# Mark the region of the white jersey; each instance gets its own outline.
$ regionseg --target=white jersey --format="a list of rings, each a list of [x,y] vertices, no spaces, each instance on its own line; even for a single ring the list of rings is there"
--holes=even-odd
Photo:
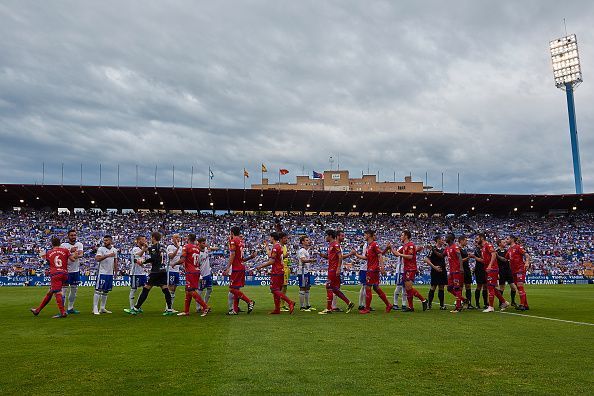
[[[367,260],[362,260],[359,266],[359,270],[362,271],[367,271]],[[362,255],[367,256],[367,253],[368,245],[366,241],[364,245],[363,244]]]
[[[203,277],[211,275],[212,273],[209,260],[209,255],[206,247],[205,251],[200,251],[199,257],[200,269],[201,277]]]
[[[298,257],[300,265],[299,268],[301,274],[305,274],[310,272],[310,263],[308,262],[303,262],[303,260],[309,260],[310,258],[310,254],[308,250],[302,247],[298,251]]]
[[[181,257],[183,250],[183,248],[180,244],[179,249],[174,246],[175,245],[168,245],[166,251],[167,251],[168,259],[169,255],[174,253],[177,249],[177,252],[175,256],[169,260],[169,272],[179,272],[180,270],[180,265],[179,261]]]
[[[403,258],[402,257],[398,257],[397,260],[397,262],[395,266],[395,274],[400,274],[404,273],[403,260]],[[398,248],[397,251],[401,251],[402,247],[402,246]]]
[[[145,275],[147,274],[146,270],[143,265],[144,261],[144,254],[139,255],[142,250],[140,247],[136,246],[130,252],[131,256],[130,258],[131,262],[130,269],[130,275]]]
[[[112,246],[109,250],[106,246],[102,246],[98,248],[97,253],[98,256],[104,256],[111,253],[115,253],[115,256],[106,258],[98,263],[99,267],[98,268],[98,275],[114,275],[114,264],[117,257],[117,250]]]
[[[68,261],[67,269],[69,273],[79,272],[80,270],[80,260],[78,257],[76,260],[72,261]],[[77,249],[77,253],[78,251],[82,252],[83,250],[83,245],[82,243],[77,241],[73,245],[69,242],[65,242],[61,244],[61,247],[65,248],[72,252],[71,249],[74,247],[78,248]]]

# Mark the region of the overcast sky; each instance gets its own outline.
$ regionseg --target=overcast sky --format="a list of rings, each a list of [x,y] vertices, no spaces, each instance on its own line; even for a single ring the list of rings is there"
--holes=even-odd
[[[401,179],[411,171],[414,179],[423,179],[428,171],[430,184],[441,188],[441,172],[445,172],[445,191],[456,191],[456,173],[461,172],[461,191],[489,193],[573,193],[574,186],[565,94],[554,87],[547,42],[564,34],[563,17],[567,18],[568,33],[577,33],[585,82],[575,92],[585,191],[594,192],[594,3],[590,1],[361,1],[159,1],[41,2],[2,1],[0,6],[0,183],[40,183],[45,161],[45,183],[61,183],[61,163],[65,164],[64,184],[78,184],[83,163],[83,184],[99,184],[99,164],[102,163],[102,184],[117,184],[116,167],[120,163],[120,185],[135,185],[135,165],[139,165],[139,184],[152,185],[157,164],[159,185],[171,185],[173,164],[177,187],[190,185],[190,169],[194,166],[194,186],[206,186],[209,165],[214,171],[213,187],[243,187],[243,167],[251,173],[248,183],[260,181],[260,163],[267,165],[270,179],[277,180],[279,167],[291,171],[283,180],[292,182],[296,173],[328,170],[331,155],[354,174],[380,171],[380,180]]]

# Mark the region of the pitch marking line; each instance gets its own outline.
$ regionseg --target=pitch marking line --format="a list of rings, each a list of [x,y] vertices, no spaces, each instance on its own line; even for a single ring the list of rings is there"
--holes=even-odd
[[[572,321],[546,317],[530,315],[521,314],[517,313],[507,312],[503,311],[505,312],[499,312],[502,314],[512,315],[524,317],[535,318],[553,321],[557,321],[561,322],[590,326],[594,326],[594,323],[580,322],[576,321]]]

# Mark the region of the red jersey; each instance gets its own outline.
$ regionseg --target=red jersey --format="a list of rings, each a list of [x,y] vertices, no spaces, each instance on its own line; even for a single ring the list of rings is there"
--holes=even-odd
[[[382,252],[376,240],[367,245],[366,255],[367,263],[367,271],[379,271],[379,256]]]
[[[200,264],[199,260],[200,254],[200,250],[198,246],[193,244],[187,243],[189,244],[184,245],[183,249],[182,254],[185,258],[183,264],[186,273],[199,273],[200,269]]]
[[[339,242],[335,240],[329,244],[328,249],[328,272],[335,272],[338,270],[339,264],[340,259],[341,249]]]
[[[404,267],[404,271],[417,271],[417,264],[416,255],[417,251],[415,246],[411,240],[401,248],[400,253],[407,255],[412,255],[412,258],[408,259],[407,258],[403,258]]]
[[[450,273],[459,273],[461,269],[461,263],[459,257],[460,249],[455,243],[445,248],[445,253],[449,263],[449,269]]]
[[[50,274],[54,274],[67,273],[67,269],[68,259],[70,255],[70,251],[68,249],[60,247],[55,247],[46,253],[46,259],[48,260],[50,267]]]
[[[274,259],[274,263],[272,265],[272,269],[271,273],[274,274],[283,274],[284,276],[283,254],[283,250],[280,244],[276,243],[273,247],[270,254],[270,257]]]
[[[525,268],[524,256],[526,252],[523,247],[518,244],[513,244],[508,250],[506,254],[506,258],[510,261],[510,265],[513,273],[524,272]]]
[[[232,263],[232,270],[245,270],[245,267],[243,263],[243,253],[244,245],[243,240],[239,237],[232,237],[229,243],[229,248],[230,252],[234,252],[235,254],[234,259]]]
[[[484,242],[484,243],[481,249],[482,256],[484,268],[485,268],[485,271],[489,265],[491,261],[492,253],[495,252],[495,251],[492,244],[488,242]],[[498,264],[497,259],[495,259],[492,268],[491,266],[491,270],[498,270]]]

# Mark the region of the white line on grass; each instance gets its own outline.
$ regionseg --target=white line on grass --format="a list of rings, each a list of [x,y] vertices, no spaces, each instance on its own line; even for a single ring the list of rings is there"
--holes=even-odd
[[[521,314],[517,313],[507,312],[503,311],[505,312],[500,312],[501,314],[505,314],[518,316],[534,318],[542,319],[546,320],[563,322],[581,325],[594,326],[594,323],[580,322],[576,321],[572,321],[546,317],[530,315]]]

